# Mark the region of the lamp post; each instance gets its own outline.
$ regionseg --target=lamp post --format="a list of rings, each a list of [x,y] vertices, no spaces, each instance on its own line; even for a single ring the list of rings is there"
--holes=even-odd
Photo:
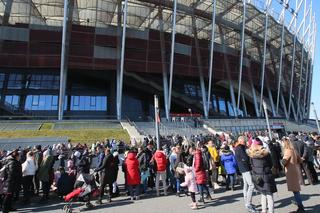
[[[272,140],[271,128],[270,127],[268,115],[266,102],[263,100],[263,105],[265,116],[265,117],[267,124],[269,136],[270,140]]]
[[[160,150],[160,140],[159,136],[160,138],[159,129],[160,120],[159,113],[159,100],[157,95],[154,95],[154,102],[155,118],[155,124],[156,138],[157,146],[157,150]]]
[[[316,109],[313,102],[311,104],[313,108],[316,121],[318,132],[320,135],[320,128],[318,119]]]

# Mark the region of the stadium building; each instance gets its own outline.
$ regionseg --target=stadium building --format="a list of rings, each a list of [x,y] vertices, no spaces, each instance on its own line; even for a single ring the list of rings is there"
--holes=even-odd
[[[60,119],[88,117],[93,118],[106,118],[111,117],[136,119],[143,119],[153,115],[154,93],[160,97],[161,116],[169,118],[171,113],[187,113],[189,109],[206,117],[225,116],[258,117],[263,116],[263,100],[271,116],[298,120],[303,120],[309,116],[316,31],[316,26],[311,0],[139,0],[1,0],[0,5],[0,115],[20,118],[41,117]]]

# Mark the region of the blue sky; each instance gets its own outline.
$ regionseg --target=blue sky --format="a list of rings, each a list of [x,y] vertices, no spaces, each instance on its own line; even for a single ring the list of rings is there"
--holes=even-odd
[[[320,113],[320,84],[320,63],[319,59],[320,55],[320,1],[318,0],[313,0],[313,9],[316,15],[317,32],[316,41],[316,48],[314,62],[314,67],[313,72],[314,72],[313,76],[312,91],[312,95],[311,99],[314,103],[317,111],[318,117],[319,119]],[[310,112],[310,117],[314,119],[314,114],[312,108]]]

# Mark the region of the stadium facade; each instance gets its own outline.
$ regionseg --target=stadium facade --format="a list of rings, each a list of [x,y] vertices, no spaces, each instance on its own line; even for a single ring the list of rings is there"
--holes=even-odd
[[[168,118],[171,113],[193,112],[202,114],[206,117],[217,116],[233,116],[256,117],[263,116],[263,100],[271,116],[300,120],[307,118],[309,114],[316,31],[316,26],[311,0],[191,0],[37,0],[1,0],[0,5],[0,113],[4,116],[49,116],[60,118],[88,116],[94,117],[145,118],[153,114],[153,94],[159,94],[161,103],[161,113]]]

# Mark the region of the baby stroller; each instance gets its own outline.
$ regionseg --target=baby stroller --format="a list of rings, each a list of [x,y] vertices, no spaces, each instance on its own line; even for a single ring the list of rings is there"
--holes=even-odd
[[[63,208],[63,210],[67,213],[72,213],[72,203],[76,201],[85,202],[85,207],[90,208],[95,207],[90,203],[90,199],[98,196],[99,194],[99,190],[97,186],[95,181],[94,174],[80,174],[75,183],[75,188],[72,192],[67,195],[66,195],[64,199],[67,203]]]

